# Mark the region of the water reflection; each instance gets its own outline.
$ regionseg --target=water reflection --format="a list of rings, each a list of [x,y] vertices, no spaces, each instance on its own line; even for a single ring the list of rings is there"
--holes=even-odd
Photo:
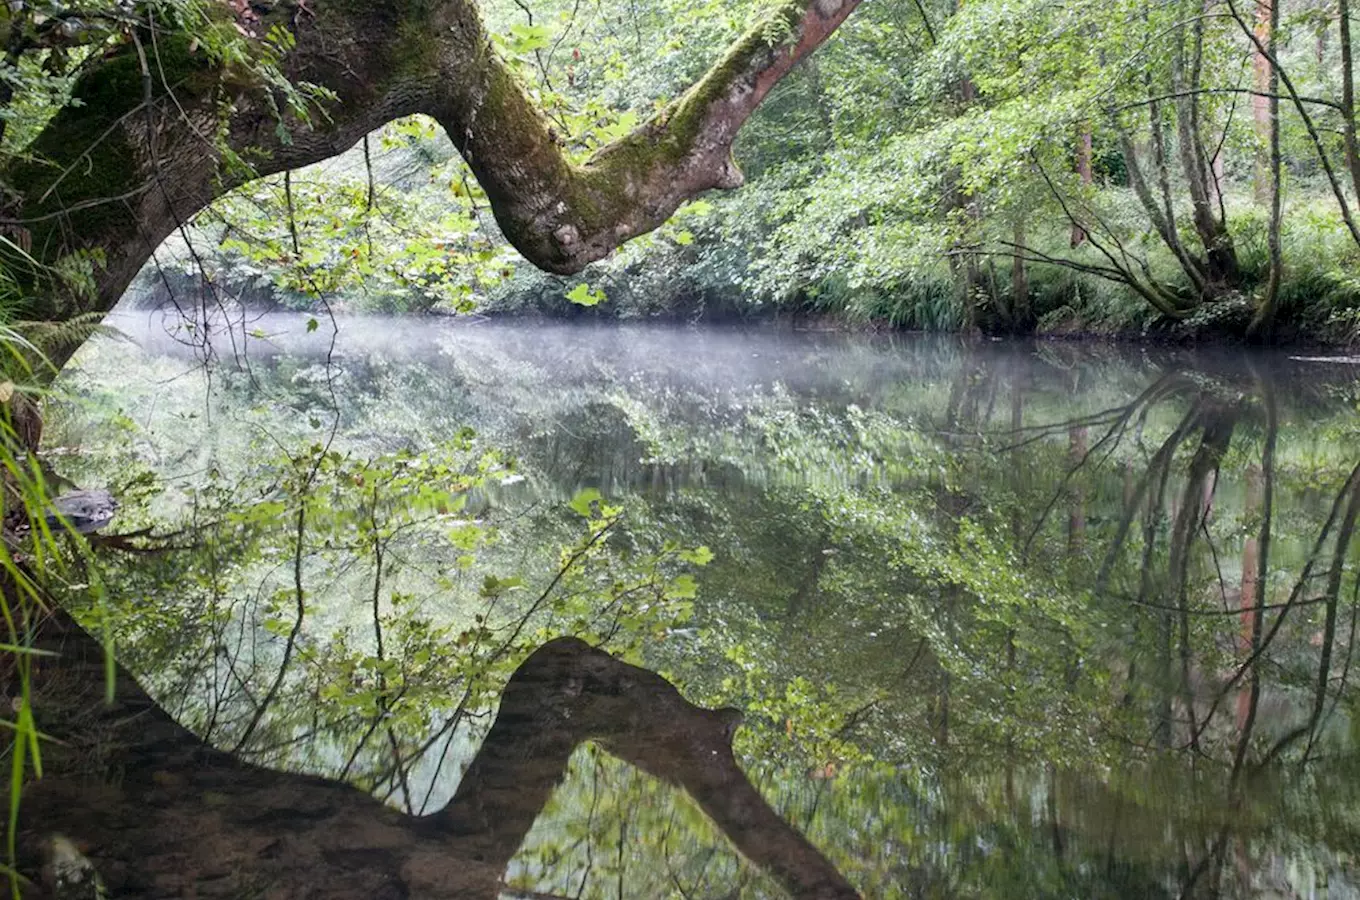
[[[238,503],[244,486],[269,482],[281,514],[302,503],[258,470],[265,448],[317,440],[338,408],[335,448],[356,458],[428,447],[467,426],[520,459],[514,474],[466,442],[438,477],[477,485],[420,503],[453,502],[496,535],[448,538],[449,514],[411,515],[413,483],[439,479],[335,464],[325,497],[333,518],[317,507],[269,538],[282,573],[222,564],[247,555],[216,531],[214,563],[128,564],[117,582],[164,601],[163,622],[141,620],[126,638],[127,658],[180,718],[241,758],[346,778],[413,812],[430,811],[477,782],[465,774],[514,655],[490,650],[518,622],[517,640],[578,633],[664,672],[694,704],[744,710],[736,757],[794,831],[723,818],[712,797],[737,802],[701,768],[678,780],[610,741],[571,753],[565,783],[504,828],[526,835],[516,857],[492,865],[508,896],[785,896],[793,860],[824,859],[864,896],[1357,896],[1360,831],[1352,654],[1360,588],[1353,549],[1360,494],[1355,366],[1238,351],[1207,353],[755,332],[345,323],[335,353],[296,318],[258,323],[272,338],[249,349],[250,375],[215,369],[213,400],[188,372],[192,355],[149,336],[134,315],[118,321],[145,349],[105,341],[84,357],[70,385],[90,402],[69,433],[90,435],[68,467],[81,483],[111,481],[149,460],[168,482],[143,502],[150,523],[206,505],[204,470]],[[645,569],[669,545],[710,550],[691,605],[675,571]],[[625,512],[581,538],[581,516],[564,508],[585,487]],[[113,453],[100,442],[111,405],[139,424],[134,451]],[[293,638],[291,579],[303,573],[307,615]],[[559,546],[581,549],[582,570],[563,581]],[[640,769],[686,785],[706,815]],[[188,573],[203,603],[169,602]],[[458,832],[508,846],[490,821]]]
[[[336,781],[302,777],[255,767],[211,748],[173,722],[129,678],[120,677],[113,706],[99,702],[104,660],[100,646],[62,615],[47,622],[38,648],[62,660],[55,673],[45,674],[35,689],[55,739],[62,742],[57,764],[69,767],[72,749],[93,753],[119,776],[115,784],[88,784],[66,772],[38,782],[26,795],[31,858],[66,847],[70,869],[92,865],[104,888],[119,896],[264,896],[355,898],[426,896],[494,898],[502,891],[504,872],[565,772],[574,749],[589,740],[640,771],[683,788],[727,838],[794,897],[844,900],[858,895],[824,857],[767,805],[736,764],[730,742],[741,717],[735,709],[707,710],[686,702],[666,679],[568,637],[540,645],[516,670],[501,694],[496,718],[448,805],[423,817],[404,815]],[[103,895],[81,883],[85,872],[69,871],[44,879],[55,897]],[[88,848],[83,858],[71,841]]]

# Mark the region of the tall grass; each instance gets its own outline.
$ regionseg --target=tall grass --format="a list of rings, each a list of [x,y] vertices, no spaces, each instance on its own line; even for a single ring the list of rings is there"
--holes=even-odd
[[[0,515],[0,616],[4,620],[0,638],[0,685],[9,707],[0,714],[1,747],[10,764],[5,826],[5,860],[0,866],[13,897],[18,898],[23,880],[17,868],[17,841],[24,784],[43,775],[43,744],[46,738],[39,730],[33,708],[35,663],[44,653],[33,644],[38,629],[51,611],[45,584],[65,569],[58,539],[61,529],[50,526],[45,512],[50,508],[47,477],[37,453],[37,399],[47,391],[43,386],[55,372],[40,347],[13,327],[0,324]]]

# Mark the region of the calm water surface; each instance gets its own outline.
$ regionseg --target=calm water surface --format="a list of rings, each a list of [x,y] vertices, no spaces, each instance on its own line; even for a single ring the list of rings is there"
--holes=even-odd
[[[217,641],[250,641],[246,676],[183,665],[196,654],[148,625],[130,629],[124,657],[186,724],[227,747],[257,718],[250,759],[348,779],[418,813],[448,801],[487,726],[508,662],[426,682],[413,621],[449,628],[438,652],[477,654],[476,627],[525,620],[530,635],[578,634],[664,674],[695,704],[742,709],[736,756],[772,806],[866,897],[1360,897],[1360,696],[1352,668],[1360,574],[1354,532],[1360,508],[1360,365],[1239,349],[1209,352],[769,331],[341,319],[308,332],[307,317],[268,316],[213,342],[216,361],[154,314],[124,311],[109,322],[132,340],[96,339],[63,378],[74,400],[49,437],[63,470],[80,484],[107,483],[125,495],[124,530],[181,522],[214,503],[255,509],[278,498],[286,460],[319,441],[352,461],[431,449],[464,433],[455,465],[427,482],[467,480],[466,506],[440,512],[427,532],[392,530],[389,556],[376,560],[353,522],[306,536],[308,672],[346,671],[356,696],[373,687],[371,607],[387,615],[386,678],[409,678],[389,741],[368,741],[370,710],[342,710],[311,731],[298,723],[339,703],[322,674],[281,677],[289,703],[258,717],[245,708],[262,694],[222,685],[273,683],[287,626],[287,539],[265,540],[213,589]],[[591,746],[580,750],[506,873],[506,897],[786,897],[684,794]],[[393,510],[420,493],[424,477],[383,480],[344,469],[356,509]],[[186,578],[150,566],[115,582],[170,605]],[[556,582],[562,563],[615,507],[622,517]],[[470,704],[442,695],[480,681]],[[185,600],[184,622],[204,608]]]

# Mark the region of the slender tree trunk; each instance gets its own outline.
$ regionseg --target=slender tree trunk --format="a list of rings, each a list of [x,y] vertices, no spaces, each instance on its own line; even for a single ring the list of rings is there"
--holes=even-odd
[[[1086,521],[1085,504],[1085,490],[1074,477],[1069,488],[1069,511],[1067,529],[1067,551],[1070,561],[1076,560],[1083,551],[1085,544]],[[1069,427],[1069,467],[1074,468],[1082,464],[1088,451],[1088,429],[1084,426]]]
[[[1215,206],[1219,211],[1220,218],[1226,217],[1226,211],[1225,197],[1223,191],[1226,175],[1223,149],[1218,147],[1210,161],[1211,175],[1209,183],[1212,194],[1211,198]]]
[[[1169,195],[1169,178],[1166,170],[1160,134],[1160,118],[1157,104],[1151,104],[1150,118],[1153,137],[1151,143],[1153,151],[1151,163],[1155,169],[1165,202],[1160,205],[1144,173],[1137,149],[1131,137],[1120,129],[1120,146],[1131,185],[1155,231],[1173,255],[1198,294],[1202,296],[1207,293],[1204,263],[1189,252],[1180,240]]]
[[[976,254],[968,253],[960,270],[962,277],[955,283],[963,316],[963,333],[970,335],[976,333],[978,322],[976,296],[982,281]],[[970,222],[975,224],[980,223],[981,215],[976,198],[956,186],[953,196],[957,207],[965,211]],[[970,108],[976,101],[976,87],[969,76],[964,75],[957,84],[961,111]]]
[[[1189,53],[1187,58],[1183,31],[1185,26],[1178,28],[1172,59],[1172,87],[1178,95],[1174,103],[1176,115],[1178,153],[1192,206],[1192,222],[1205,252],[1208,272],[1207,298],[1211,299],[1240,282],[1240,266],[1225,222],[1219,217],[1209,184],[1212,175],[1201,137],[1202,131],[1200,92],[1202,84],[1204,28],[1202,16],[1196,16],[1190,27]]]
[[[1089,187],[1093,181],[1092,158],[1092,132],[1089,122],[1083,124],[1081,133],[1078,138],[1076,150],[1076,170],[1081,184],[1085,187]],[[1087,240],[1087,233],[1080,225],[1074,222],[1071,229],[1070,246],[1075,249]]]
[[[1320,70],[1325,64],[1330,26],[1330,18],[1327,0],[1322,0],[1317,8],[1319,13],[1314,45],[1315,63]]]
[[[1351,178],[1354,196],[1360,199],[1360,142],[1357,137],[1354,90],[1354,65],[1349,8],[1349,0],[1338,0],[1342,81],[1342,123],[1347,165]]]
[[[1260,614],[1256,608],[1259,604],[1259,585],[1257,579],[1257,569],[1259,565],[1259,545],[1255,535],[1248,537],[1244,544],[1242,558],[1242,573],[1239,605],[1241,624],[1238,646],[1239,655],[1245,660],[1250,653],[1252,635],[1255,631]],[[1244,686],[1238,690],[1236,708],[1236,727],[1239,733],[1244,729],[1248,717],[1250,701],[1250,691]]]
[[[1256,203],[1267,206],[1271,200],[1270,158],[1271,124],[1270,102],[1272,66],[1267,55],[1253,46],[1252,56],[1254,89],[1258,92],[1251,99],[1256,142],[1255,162],[1253,184]],[[1261,44],[1269,47],[1273,40],[1271,17],[1276,0],[1256,0],[1254,26],[1254,31]]]
[[[1267,26],[1267,40],[1262,42],[1266,52],[1260,55],[1267,61],[1268,123],[1268,161],[1269,217],[1267,238],[1269,263],[1266,291],[1248,328],[1248,335],[1256,340],[1269,337],[1276,316],[1283,265],[1281,227],[1282,213],[1281,157],[1279,111],[1279,74],[1277,68],[1269,64],[1269,57],[1275,56],[1274,39],[1279,21],[1279,0],[1260,0],[1270,4]],[[1353,148],[1353,133],[1349,135],[1346,149],[1348,156]]]
[[[1235,0],[1227,0],[1227,7],[1231,16],[1259,53],[1269,55],[1277,80],[1278,85],[1282,86],[1294,110],[1304,126],[1337,204],[1343,220],[1354,243],[1360,247],[1360,225],[1352,211],[1352,199],[1347,197],[1321,130],[1309,109],[1309,103],[1299,92],[1293,80],[1280,64],[1278,59],[1258,38],[1235,5]]]
[[[1016,331],[1029,330],[1031,324],[1031,317],[1028,276],[1026,260],[1020,252],[1016,252],[1012,259],[1011,284],[1011,316],[1012,326]],[[1015,221],[1013,233],[1013,242],[1017,248],[1024,247],[1026,238],[1025,222],[1022,216]]]

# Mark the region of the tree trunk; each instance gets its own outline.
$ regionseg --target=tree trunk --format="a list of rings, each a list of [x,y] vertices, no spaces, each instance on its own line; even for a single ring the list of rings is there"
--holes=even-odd
[[[1259,579],[1259,543],[1254,533],[1246,538],[1243,546],[1239,601],[1240,617],[1240,631],[1237,643],[1238,656],[1243,663],[1250,659],[1253,648],[1253,634],[1257,633],[1260,626],[1261,611],[1257,608],[1261,602]],[[1260,513],[1262,485],[1260,467],[1252,464],[1247,471],[1247,484],[1244,516],[1250,523]],[[1239,735],[1245,730],[1250,709],[1251,691],[1244,685],[1237,690],[1235,726]]]
[[[1342,78],[1342,122],[1347,165],[1351,178],[1354,195],[1360,199],[1360,143],[1357,139],[1354,88],[1354,66],[1349,9],[1349,0],[1338,0]]]
[[[1138,151],[1130,134],[1122,128],[1118,129],[1122,154],[1131,185],[1154,229],[1175,258],[1197,293],[1203,296],[1207,293],[1207,278],[1204,262],[1190,253],[1180,239],[1170,194],[1170,181],[1166,162],[1161,120],[1160,103],[1149,103],[1150,144],[1152,149],[1151,163],[1161,195],[1160,204],[1143,172]]]
[[[1226,224],[1216,210],[1209,183],[1212,173],[1201,139],[1200,92],[1202,80],[1204,29],[1202,16],[1196,16],[1190,27],[1190,47],[1188,59],[1185,54],[1184,26],[1179,26],[1172,56],[1172,85],[1177,97],[1174,103],[1177,131],[1177,148],[1192,207],[1192,223],[1204,249],[1207,268],[1205,299],[1212,299],[1241,283],[1241,271]]]
[[[1269,4],[1265,39],[1258,44],[1264,49],[1259,54],[1267,65],[1267,134],[1268,142],[1267,179],[1269,210],[1267,241],[1269,262],[1266,290],[1248,327],[1248,337],[1260,340],[1267,338],[1273,327],[1278,305],[1279,291],[1282,279],[1283,261],[1281,228],[1282,218],[1281,154],[1279,112],[1279,72],[1270,62],[1275,53],[1274,37],[1279,25],[1279,0],[1260,0]],[[1353,148],[1353,134],[1349,134],[1346,148],[1348,156]]]
[[[1021,217],[1014,223],[1013,242],[1018,251],[1012,256],[1011,285],[1011,320],[1014,331],[1029,330],[1032,324],[1032,314],[1030,306],[1029,286],[1026,260],[1018,248],[1026,247],[1025,220]]]
[[[743,180],[729,153],[737,131],[779,79],[824,41],[858,4],[859,0],[801,0],[783,5],[737,40],[700,81],[635,131],[604,147],[582,165],[574,165],[507,65],[497,55],[472,0],[402,0],[374,5],[315,0],[308,5],[278,2],[262,12],[258,33],[280,26],[292,33],[296,46],[283,58],[284,71],[294,83],[309,82],[334,92],[338,99],[310,123],[272,113],[266,85],[242,84],[240,74],[211,64],[186,34],[168,31],[151,21],[82,76],[73,89],[77,103],[63,108],[32,144],[33,157],[3,173],[24,195],[0,214],[0,226],[25,232],[38,262],[46,267],[75,252],[97,260],[93,297],[59,290],[45,267],[21,273],[36,300],[28,316],[56,320],[84,310],[108,311],[159,243],[215,198],[253,177],[286,171],[334,156],[390,120],[418,113],[429,114],[442,125],[481,183],[505,237],[536,266],[568,274],[664,222],[681,203],[707,189],[735,187]]]
[[[1257,93],[1251,97],[1256,146],[1253,186],[1256,202],[1261,205],[1269,205],[1271,196],[1270,179],[1270,147],[1271,123],[1270,102],[1272,66],[1267,55],[1254,46],[1252,54],[1254,88]],[[1274,39],[1271,18],[1275,0],[1256,0],[1254,26],[1255,34],[1262,45],[1269,47]]]
[[[1085,122],[1078,140],[1076,150],[1076,170],[1082,187],[1089,187],[1093,181],[1092,158],[1092,134],[1090,124]],[[1079,246],[1087,240],[1087,233],[1080,225],[1074,222],[1071,227],[1070,246],[1074,249]]]

